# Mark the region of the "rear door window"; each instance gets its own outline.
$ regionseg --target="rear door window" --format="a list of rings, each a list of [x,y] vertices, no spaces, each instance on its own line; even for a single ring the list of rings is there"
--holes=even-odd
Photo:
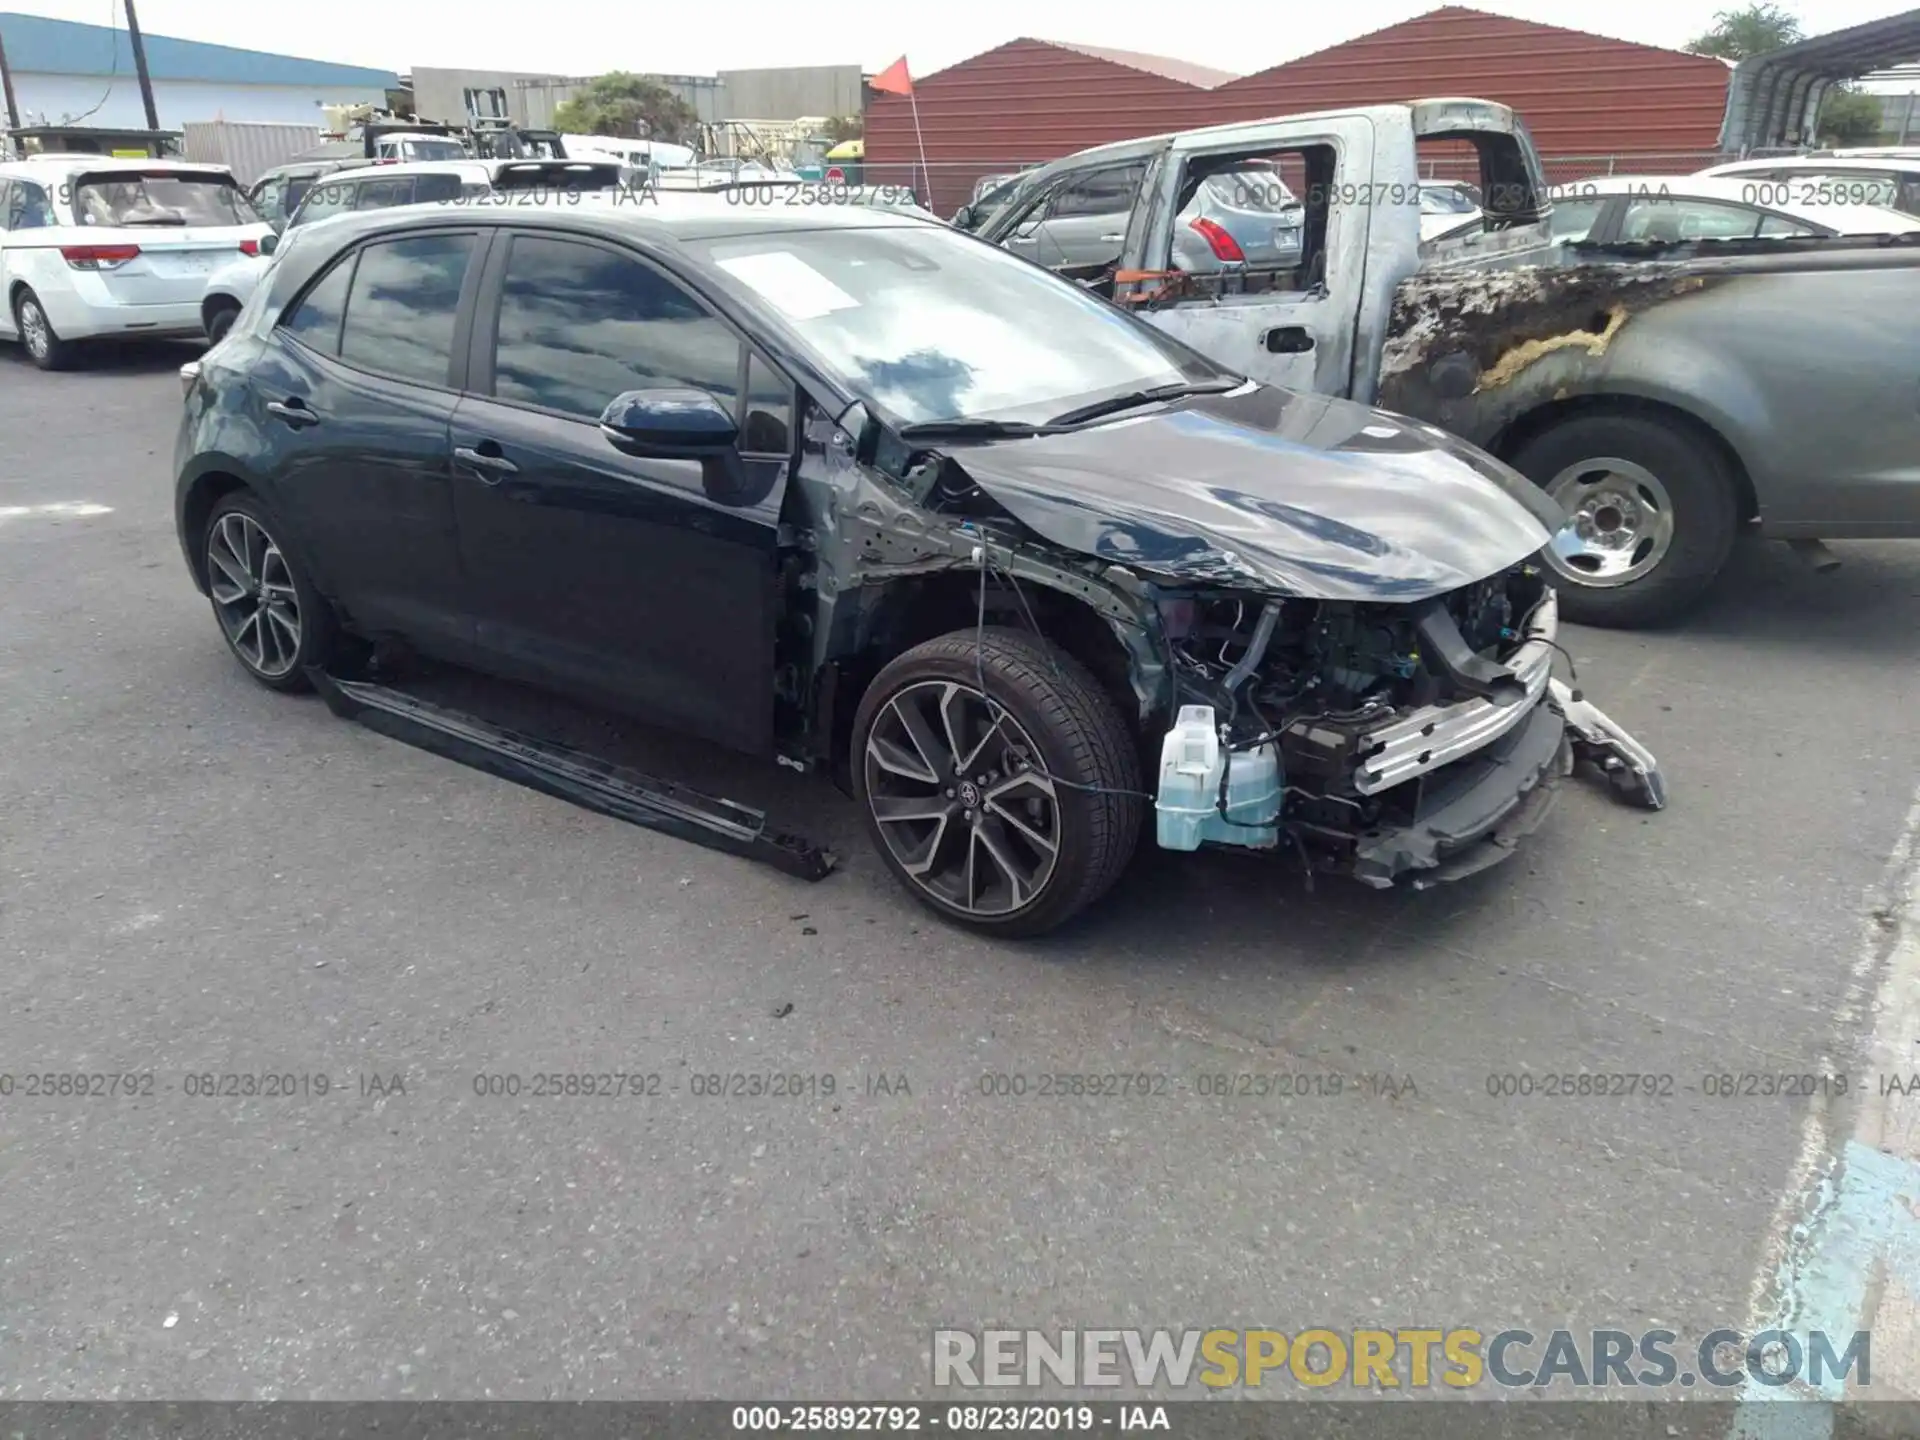
[[[300,207],[297,220],[301,226],[342,213],[353,208],[358,188],[354,183],[331,180],[324,180],[314,184]]]
[[[1620,238],[1626,241],[1678,242],[1700,239],[1730,239],[1755,237],[1762,215],[1755,209],[1738,204],[1659,194],[1636,197],[1629,202],[1621,219]]]
[[[349,293],[339,355],[344,362],[376,373],[419,384],[444,387],[448,383],[460,294],[473,242],[472,236],[431,234],[371,243],[361,250]]]
[[[156,171],[123,171],[80,175],[74,184],[72,202],[77,222],[84,226],[118,227],[171,226],[234,226],[258,223],[259,216],[230,176],[203,173]]]
[[[356,256],[350,254],[334,264],[282,320],[279,328],[308,348],[329,356],[338,356],[342,323]]]

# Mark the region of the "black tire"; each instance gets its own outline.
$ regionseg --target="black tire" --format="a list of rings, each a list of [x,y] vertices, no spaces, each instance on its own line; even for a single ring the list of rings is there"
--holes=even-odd
[[[15,331],[30,360],[41,370],[55,371],[67,368],[72,362],[75,347],[58,336],[33,290],[22,288],[15,301],[14,308]]]
[[[1700,599],[1724,567],[1739,529],[1739,507],[1735,479],[1724,456],[1711,443],[1684,425],[1641,416],[1587,415],[1566,420],[1527,441],[1511,458],[1512,465],[1545,489],[1590,461],[1619,460],[1643,468],[1664,490],[1671,521],[1671,537],[1664,555],[1637,577],[1611,587],[1582,582],[1575,568],[1562,561],[1552,561],[1562,617],[1575,623],[1614,628],[1631,628],[1668,622],[1680,617]]]
[[[1058,927],[1111,889],[1138,844],[1144,816],[1139,754],[1117,706],[1082,664],[1044,640],[1010,629],[956,631],[919,645],[890,662],[870,684],[855,714],[850,767],[871,840],[890,870],[916,898],[943,917],[986,933],[1018,937],[1038,935]],[[1044,853],[1022,836],[1050,831],[1056,844],[1043,878],[1023,900],[1016,885],[1005,887],[1013,903],[987,914],[988,886],[976,890],[971,870],[956,884],[977,903],[971,909],[908,870],[882,826],[918,822],[882,821],[875,811],[901,788],[923,787],[926,803],[940,806],[942,783],[902,778],[870,758],[876,727],[902,725],[897,700],[909,706],[942,693],[952,686],[975,698],[960,702],[990,719],[960,744],[989,729],[975,760],[994,781],[976,790],[962,773],[955,785],[965,816],[948,803],[953,832],[936,832],[928,855],[952,854],[956,839],[970,859],[977,844],[988,858],[981,871],[1011,872],[992,863],[993,846],[1012,840],[1017,851],[1029,857]],[[979,702],[981,683],[992,706]],[[1006,755],[1007,742],[1017,742],[1017,753]]]
[[[224,303],[213,309],[206,318],[205,327],[210,347],[218,344],[224,339],[240,312],[240,307],[231,303]]]
[[[201,538],[200,561],[205,571],[216,622],[232,653],[251,677],[264,686],[285,694],[310,689],[305,670],[310,665],[326,666],[340,648],[341,634],[329,604],[320,596],[284,544],[285,526],[254,493],[242,490],[226,494],[215,504]],[[240,589],[231,564],[240,558],[230,536],[250,526],[272,546],[272,555],[249,543],[249,554],[240,564],[273,589],[274,600],[266,611],[279,610],[279,618],[263,612],[256,595],[244,600],[223,600],[222,596]],[[249,643],[245,616],[250,610],[269,637],[265,644]],[[286,610],[292,608],[296,643],[287,644]],[[293,604],[285,604],[289,590]]]

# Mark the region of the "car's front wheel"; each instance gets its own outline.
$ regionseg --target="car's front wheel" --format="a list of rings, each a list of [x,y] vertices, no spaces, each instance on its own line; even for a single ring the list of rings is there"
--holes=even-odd
[[[35,365],[44,370],[58,370],[66,367],[72,358],[72,346],[60,338],[54,329],[38,297],[30,289],[22,289],[15,302],[15,328],[28,355]]]
[[[851,768],[871,838],[889,869],[923,902],[947,918],[993,933],[1026,937],[1054,929],[1103,895],[1122,873],[1137,843],[1144,814],[1138,752],[1116,706],[1081,663],[1046,642],[1018,631],[991,629],[957,632],[926,642],[889,663],[869,686],[855,717]]]
[[[336,646],[338,632],[329,606],[302,573],[282,542],[282,524],[251,492],[241,491],[224,496],[215,506],[204,531],[202,557],[214,614],[229,648],[253,678],[272,689],[289,693],[307,688],[306,666],[326,664]]]

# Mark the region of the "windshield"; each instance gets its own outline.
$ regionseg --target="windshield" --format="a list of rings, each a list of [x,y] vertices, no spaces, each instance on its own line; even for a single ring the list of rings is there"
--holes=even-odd
[[[1420,206],[1422,214],[1467,214],[1479,209],[1463,190],[1450,186],[1422,187],[1420,194]]]
[[[1080,404],[1148,387],[1217,378],[1231,374],[1068,280],[949,228],[915,227],[782,232],[687,243],[718,266],[720,274],[778,314],[821,366],[857,395],[902,424],[981,418],[1038,421]]]
[[[399,148],[402,158],[407,161],[437,161],[466,159],[466,151],[458,141],[439,139],[405,139],[399,142]]]
[[[94,226],[234,226],[260,223],[261,217],[230,177],[223,174],[154,171],[83,175],[74,186],[72,204],[79,224]]]

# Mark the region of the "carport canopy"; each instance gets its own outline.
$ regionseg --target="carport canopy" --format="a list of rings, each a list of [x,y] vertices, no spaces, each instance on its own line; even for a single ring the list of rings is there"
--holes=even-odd
[[[1809,39],[1740,62],[1733,71],[1720,142],[1722,151],[1737,154],[1811,143],[1821,103],[1831,86],[1920,59],[1920,9],[1913,10]]]

